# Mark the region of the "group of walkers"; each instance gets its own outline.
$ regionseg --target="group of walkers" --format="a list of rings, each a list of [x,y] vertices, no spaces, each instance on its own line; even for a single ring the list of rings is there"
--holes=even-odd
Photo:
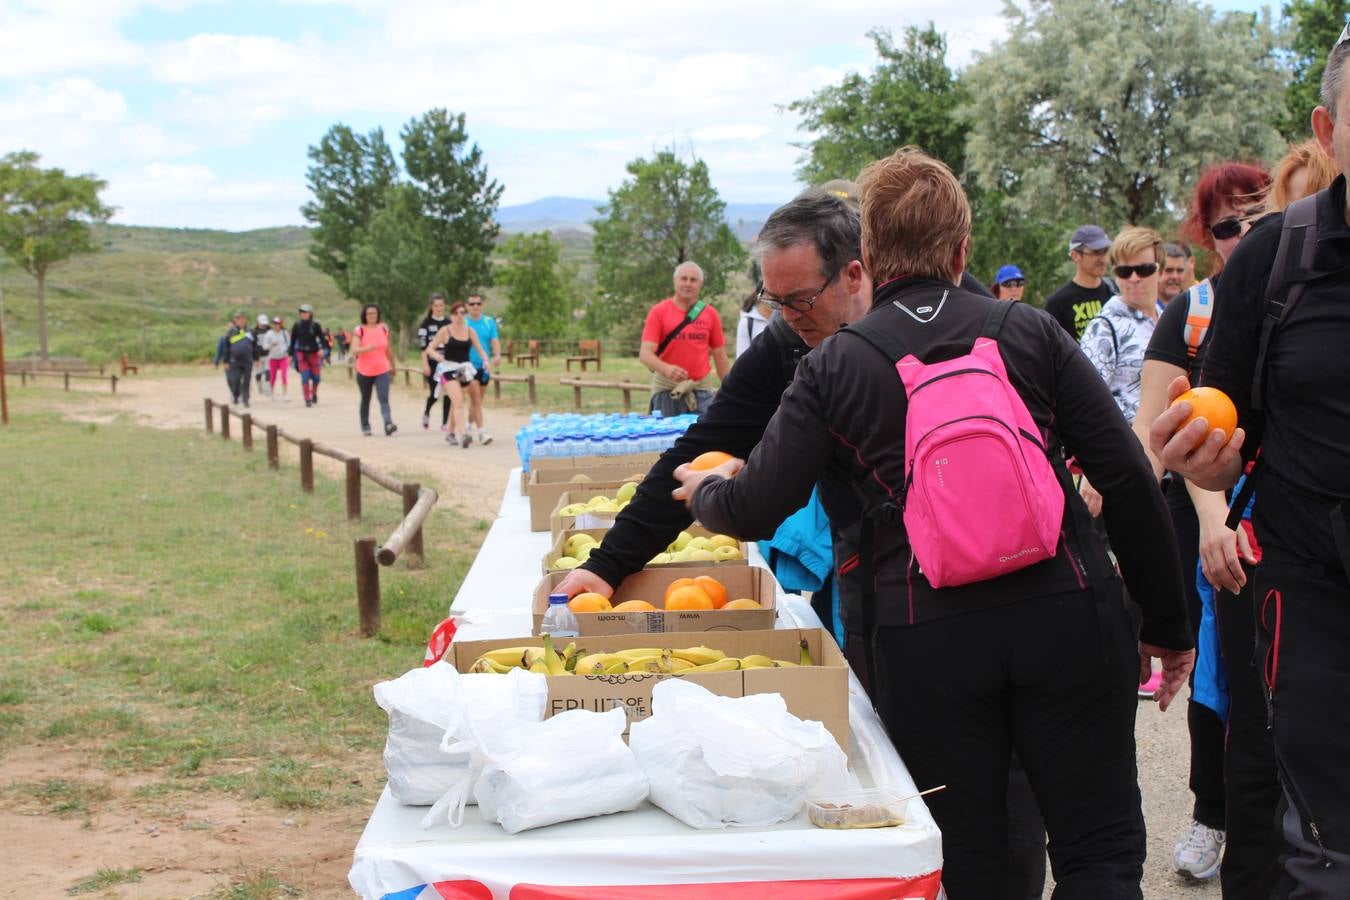
[[[398,366],[393,340],[379,304],[367,303],[361,308],[360,323],[350,331],[329,332],[315,318],[311,304],[300,305],[297,320],[288,331],[282,318],[258,314],[256,327],[249,327],[245,312],[234,313],[231,326],[218,342],[215,363],[227,362],[226,379],[233,404],[250,407],[250,375],[260,391],[277,400],[276,385],[280,380],[282,401],[288,392],[288,367],[299,372],[306,408],[317,404],[322,371],[337,345],[340,360],[351,360],[360,396],[359,423],[363,435],[371,436],[370,409],[373,396],[378,402],[385,436],[396,433],[389,393]],[[422,373],[429,391],[422,419],[423,429],[429,429],[432,409],[441,399],[441,423],[447,442],[467,449],[473,442],[489,444],[494,440],[483,424],[483,388],[490,383],[490,370],[500,364],[500,338],[496,320],[483,314],[483,299],[476,294],[447,306],[442,294],[433,294],[417,335]]]
[[[1041,897],[1046,839],[1058,898],[1139,898],[1146,846],[1133,733],[1141,689],[1165,711],[1189,679],[1193,817],[1170,861],[1187,878],[1220,877],[1225,897],[1350,898],[1350,500],[1350,303],[1350,226],[1345,173],[1350,171],[1350,90],[1341,89],[1350,27],[1329,55],[1311,143],[1293,148],[1272,174],[1244,162],[1219,162],[1201,172],[1182,232],[1210,256],[1211,274],[1196,283],[1189,249],[1144,228],[1079,227],[1068,242],[1076,276],[1041,309],[987,297],[966,274],[972,210],[954,173],[916,148],[904,148],[861,173],[853,204],[837,191],[811,191],[774,212],[757,239],[764,283],[746,309],[761,318],[703,415],[657,463],[597,550],[557,588],[608,594],[695,518],[711,530],[765,540],[816,492],[830,519],[844,649],[919,786],[948,785],[928,802],[943,835],[945,890],[952,899]],[[1238,428],[1226,432],[1177,399],[1194,384],[1219,388],[1236,404]],[[1002,298],[1015,301],[1022,272],[1007,266],[993,279]],[[709,449],[739,458],[707,472],[686,463]]]

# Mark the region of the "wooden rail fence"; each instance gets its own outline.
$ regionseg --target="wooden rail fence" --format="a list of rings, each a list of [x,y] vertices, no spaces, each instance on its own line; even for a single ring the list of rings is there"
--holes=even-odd
[[[64,390],[69,391],[71,379],[79,380],[108,381],[111,393],[116,394],[119,376],[115,374],[103,375],[90,372],[53,371],[36,370],[27,368],[7,369],[7,373],[11,378],[17,373],[21,380],[21,387],[26,387],[29,379],[33,379],[35,384],[39,377],[63,378]]]
[[[239,419],[241,445],[252,452],[254,427],[264,428],[269,467],[276,471],[280,466],[279,442],[284,440],[297,446],[299,453],[299,475],[301,490],[311,494],[314,488],[313,458],[316,454],[341,462],[345,468],[346,508],[348,520],[360,520],[362,513],[362,477],[402,497],[403,519],[382,546],[371,536],[354,540],[355,574],[359,626],[363,636],[370,637],[379,630],[381,613],[379,566],[391,566],[402,556],[406,556],[411,567],[425,566],[423,525],[438,499],[436,492],[417,483],[402,481],[345,451],[292,434],[276,425],[255,423],[251,413],[242,413],[206,397],[204,401],[204,421],[207,433],[216,431],[216,412],[219,411],[219,432],[225,441],[231,438],[231,418]]]
[[[632,408],[631,395],[633,391],[651,393],[651,384],[643,383],[623,381],[610,381],[588,380],[577,378],[560,378],[559,384],[573,387],[574,404],[577,409],[582,409],[582,391],[587,388],[598,389],[621,390],[623,394],[623,406],[625,412],[630,412]]]

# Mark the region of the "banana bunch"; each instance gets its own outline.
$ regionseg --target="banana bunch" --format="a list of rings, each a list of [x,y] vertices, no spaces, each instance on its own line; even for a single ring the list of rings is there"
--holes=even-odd
[[[737,658],[727,656],[723,651],[701,646],[676,649],[668,648],[637,648],[611,652],[588,653],[572,642],[560,653],[554,647],[551,635],[545,634],[542,647],[515,647],[493,650],[480,656],[471,667],[470,672],[504,674],[516,667],[543,674],[612,675],[645,673],[662,674],[685,674],[732,671],[747,669],[804,666],[814,665],[806,640],[800,641],[799,658],[796,662],[772,659],[760,653]]]

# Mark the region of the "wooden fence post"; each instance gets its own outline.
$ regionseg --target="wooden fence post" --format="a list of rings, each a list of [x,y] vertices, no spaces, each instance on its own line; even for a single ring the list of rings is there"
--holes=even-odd
[[[405,382],[405,387],[411,387],[410,376],[410,372],[406,365],[403,369],[404,380]]]
[[[267,451],[269,467],[274,470],[279,469],[279,455],[278,432],[277,426],[268,424],[266,428]]]
[[[380,598],[379,567],[375,556],[376,542],[374,538],[361,538],[354,542],[357,595],[360,633],[365,637],[372,637],[380,628]]]
[[[631,412],[631,388],[624,387],[622,391],[623,397],[624,412],[626,413]]]
[[[253,447],[252,418],[251,413],[245,413],[241,418],[241,436],[243,449],[251,451]]]
[[[309,439],[302,439],[299,444],[300,462],[300,476],[302,490],[308,493],[312,493],[314,488],[313,467],[313,441]]]
[[[347,516],[349,520],[359,519],[361,515],[361,474],[359,458],[348,458],[346,462],[346,496]]]
[[[64,377],[64,390],[69,392],[70,386],[70,373],[68,372],[63,373]]]
[[[580,384],[574,384],[573,386],[575,407],[579,410],[582,408],[582,388]]]
[[[116,395],[118,377],[115,373],[109,376],[110,380],[111,393]]]
[[[501,381],[497,378],[493,377],[492,382],[494,389],[494,399],[500,400],[501,396]]]
[[[423,532],[420,526],[410,539],[405,554],[409,556],[409,564],[413,567],[421,567],[424,563],[424,555]],[[419,483],[404,483],[402,489],[403,513],[406,518],[418,501],[421,488]]]
[[[214,418],[213,403],[211,399],[207,398],[204,401],[205,428],[208,433],[214,433]]]
[[[536,380],[534,374],[529,374],[527,383],[528,389],[528,397],[530,405],[532,406],[536,405]]]
[[[219,408],[221,415],[221,426],[220,430],[222,439],[229,440],[230,436],[230,408],[226,405],[220,405]]]

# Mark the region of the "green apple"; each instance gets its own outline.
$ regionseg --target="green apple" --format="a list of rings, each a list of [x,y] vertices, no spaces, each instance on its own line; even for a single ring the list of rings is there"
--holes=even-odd
[[[680,531],[673,545],[675,550],[682,551],[689,545],[693,538],[687,531]]]
[[[567,516],[575,516],[580,514],[587,509],[586,505],[581,503],[574,503],[564,507],[560,511],[560,515]]]
[[[664,565],[672,563],[672,558],[670,553],[666,552],[667,553],[659,553],[650,560],[649,565]]]
[[[564,556],[555,560],[551,567],[555,569],[575,569],[580,563],[579,559],[569,556]]]
[[[714,552],[704,548],[695,548],[687,551],[689,556],[689,561],[700,562],[706,562],[715,561]]]
[[[686,548],[691,549],[706,550],[711,549],[709,543],[709,539],[705,537],[700,536],[692,538],[688,543]]]
[[[574,555],[579,562],[583,562],[587,560],[596,546],[595,544],[584,544]]]
[[[576,473],[569,479],[569,483],[588,483],[594,481],[591,477],[583,473]]]
[[[629,500],[634,496],[638,488],[637,484],[633,482],[627,482],[619,487],[615,495],[615,499],[621,502]]]
[[[686,549],[670,554],[672,562],[681,563],[690,561],[690,555],[693,551]]]
[[[578,552],[584,545],[600,543],[593,536],[583,533],[569,536],[564,543],[563,549],[566,555],[573,556],[578,556]]]
[[[710,549],[716,550],[717,548],[728,547],[736,547],[738,543],[736,539],[728,535],[722,534],[718,534],[709,538]]]
[[[711,552],[715,560],[720,561],[737,560],[742,558],[742,554],[738,546],[722,546],[713,549]]]

